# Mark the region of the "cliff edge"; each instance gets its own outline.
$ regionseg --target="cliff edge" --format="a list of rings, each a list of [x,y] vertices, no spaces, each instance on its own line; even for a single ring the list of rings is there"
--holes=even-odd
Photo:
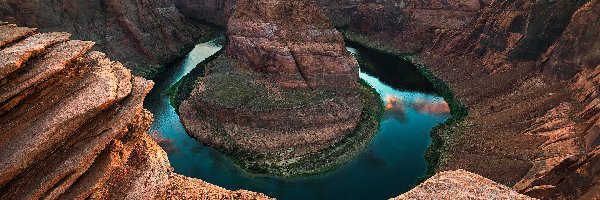
[[[267,199],[265,195],[244,191],[229,191],[196,179],[185,177],[174,173],[166,154],[146,133],[152,121],[152,115],[143,108],[143,99],[154,83],[132,75],[122,64],[110,60],[102,53],[96,51],[88,52],[95,43],[69,39],[70,34],[61,32],[39,33],[33,28],[20,27],[0,21],[0,144],[0,199],[82,199],[86,198],[113,199],[131,198],[136,199]]]

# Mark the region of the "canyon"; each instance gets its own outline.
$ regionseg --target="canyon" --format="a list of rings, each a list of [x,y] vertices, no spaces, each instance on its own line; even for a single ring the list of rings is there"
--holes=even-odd
[[[254,15],[234,10],[240,5],[247,11],[266,9],[268,4],[251,5],[246,1],[219,0],[199,1],[174,0],[106,1],[0,1],[0,21],[0,39],[0,131],[1,153],[0,189],[3,199],[76,198],[263,199],[265,195],[244,190],[230,191],[194,178],[185,177],[174,172],[163,149],[146,133],[153,116],[142,107],[144,97],[152,87],[152,82],[140,77],[156,78],[170,62],[182,56],[198,41],[211,35],[211,28],[203,23],[229,28],[228,48],[207,71],[218,74],[218,66],[231,66],[230,61],[243,64],[245,72],[268,74],[271,79],[249,79],[265,85],[278,86],[267,90],[276,91],[297,88],[347,89],[360,87],[354,72],[342,73],[331,81],[319,82],[322,72],[308,66],[315,63],[332,63],[345,69],[354,62],[345,54],[344,39],[383,52],[399,55],[423,66],[447,85],[456,101],[449,101],[452,115],[461,114],[455,108],[460,104],[469,108],[462,118],[434,129],[432,135],[436,148],[429,149],[430,178],[397,199],[452,198],[448,194],[465,197],[522,199],[593,199],[600,196],[600,117],[600,38],[600,6],[597,0],[576,0],[415,1],[407,0],[383,1],[315,1],[321,8],[313,6],[299,8],[313,11],[291,13],[293,21],[281,21],[289,36],[260,21],[276,21],[277,9],[269,10],[272,15]],[[179,108],[183,122],[201,124],[207,122],[191,118],[198,112],[210,112],[214,115],[234,115],[240,121],[258,118],[262,123],[244,125],[261,127],[290,126],[279,120],[294,120],[304,125],[328,119],[307,118],[299,112],[278,113],[276,118],[219,106],[200,106],[205,100],[198,86]],[[356,126],[361,110],[361,99],[354,92],[330,107],[347,116],[340,130]],[[272,151],[272,145],[240,133],[239,143],[252,147],[250,152]],[[294,149],[303,154],[335,143],[339,130],[335,130],[321,143]],[[275,149],[305,146],[304,141],[282,137]],[[218,148],[229,151],[234,149],[224,141],[211,141]],[[316,30],[301,25],[307,20],[321,22]],[[335,59],[314,58],[324,53]],[[300,51],[300,59],[286,56],[294,53]],[[345,30],[342,38],[334,27]],[[218,139],[210,135],[200,135],[206,139]],[[240,98],[236,105],[244,103],[248,99]],[[241,84],[232,81],[232,90]],[[315,33],[311,37],[296,33]],[[262,39],[275,36],[281,40]],[[344,70],[332,68],[333,74]],[[260,52],[252,48],[261,45]]]
[[[103,1],[99,0],[89,1],[76,1],[70,0],[62,2],[30,0],[25,1],[17,0],[0,1],[0,19],[5,21],[23,26],[34,27],[46,32],[59,31],[72,33],[75,39],[93,41],[97,43],[92,49],[105,52],[112,58],[124,63],[135,74],[149,78],[153,78],[164,71],[164,66],[182,56],[193,47],[197,40],[210,35],[210,29],[204,25],[194,23],[184,17],[170,0],[145,0],[141,1],[129,0],[124,1],[118,0]]]
[[[183,124],[191,135],[206,144],[236,157],[244,168],[255,173],[263,173],[287,176],[315,173],[336,164],[344,163],[353,156],[344,154],[360,151],[346,149],[351,132],[367,139],[376,132],[377,122],[372,120],[360,121],[362,112],[377,113],[377,97],[367,89],[359,86],[357,63],[345,48],[343,38],[316,4],[306,1],[238,1],[234,12],[229,19],[227,30],[228,41],[224,54],[204,66],[204,75],[198,78],[189,97],[182,102],[179,111]],[[346,161],[337,161],[335,157],[342,158]],[[323,152],[333,146],[340,147]],[[303,15],[306,11],[312,15]],[[367,103],[376,105],[362,105]]]
[[[2,22],[0,26],[0,64],[2,80],[0,121],[2,146],[0,153],[3,158],[0,162],[1,173],[0,186],[2,199],[36,199],[131,198],[142,199],[165,198],[264,198],[264,195],[245,191],[229,191],[202,181],[175,174],[169,164],[166,154],[146,132],[152,121],[152,114],[142,107],[144,98],[153,86],[153,82],[133,75],[121,63],[112,61],[103,53],[96,51],[88,52],[95,43],[86,41],[69,40],[70,34],[63,32],[39,33],[33,28],[24,28]]]

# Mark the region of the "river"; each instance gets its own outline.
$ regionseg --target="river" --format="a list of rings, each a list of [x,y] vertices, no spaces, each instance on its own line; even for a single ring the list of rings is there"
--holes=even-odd
[[[180,174],[201,179],[208,182],[231,190],[244,189],[264,193],[269,196],[284,200],[291,199],[385,199],[396,196],[411,189],[416,179],[425,173],[427,163],[424,157],[425,152],[430,142],[429,134],[432,127],[446,120],[449,116],[447,105],[442,98],[432,93],[431,85],[408,63],[385,57],[364,49],[348,48],[350,52],[372,62],[377,70],[361,70],[359,77],[372,85],[381,96],[386,108],[379,130],[366,150],[350,162],[328,173],[296,179],[287,179],[276,177],[257,177],[242,171],[225,155],[196,141],[187,134],[174,109],[171,105],[165,91],[202,61],[222,48],[216,41],[199,44],[176,66],[159,80],[146,98],[145,107],[153,113],[155,120],[149,132],[162,138],[159,143],[168,154],[169,159],[176,172]]]

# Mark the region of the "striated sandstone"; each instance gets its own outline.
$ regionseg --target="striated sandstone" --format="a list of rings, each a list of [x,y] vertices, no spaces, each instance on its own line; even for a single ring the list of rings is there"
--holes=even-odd
[[[8,63],[18,67],[0,79],[1,88],[0,93],[0,145],[0,199],[79,199],[91,198],[104,199],[198,199],[211,198],[268,199],[263,195],[246,191],[231,191],[196,180],[183,177],[174,173],[166,154],[146,132],[152,121],[152,115],[143,108],[144,97],[153,86],[152,82],[132,75],[121,63],[112,61],[102,53],[96,51],[85,53],[92,48],[93,42],[69,40],[67,33],[38,33],[32,32],[7,43],[0,51],[7,54],[0,58],[0,63]],[[3,38],[17,38],[9,35],[23,35],[23,30],[36,30],[16,28],[13,24],[0,23],[0,30],[12,30],[12,32],[3,32]],[[194,186],[193,190],[178,187],[183,185]]]
[[[397,50],[404,53],[417,53],[426,49],[436,37],[436,33],[454,30],[460,31],[461,26],[471,21],[476,15],[478,10],[490,4],[490,0],[481,1],[477,0],[460,0],[442,1],[438,0],[428,1],[404,0],[393,0],[391,1],[364,1],[359,4],[356,9],[349,24],[349,31],[360,34],[367,37],[371,41],[381,41],[380,45],[392,47]]]
[[[508,187],[494,182],[486,178],[470,172],[462,170],[457,170],[455,171],[448,171],[438,173],[413,189],[395,198],[391,198],[394,200],[415,199],[469,199],[516,199],[523,200],[534,199],[518,193],[512,190]]]
[[[433,73],[449,85],[458,99],[469,107],[469,112],[464,121],[433,132],[443,140],[443,146],[437,151],[441,156],[438,170],[448,170],[465,169],[512,187],[519,192],[541,199],[563,199],[592,198],[597,196],[598,172],[595,166],[595,150],[599,145],[598,100],[599,41],[597,35],[599,12],[598,0],[563,1],[498,0],[479,10],[473,20],[469,20],[459,27],[438,31],[416,60],[425,63]],[[370,11],[363,12],[367,16],[386,15],[385,19],[405,17],[403,12],[387,11],[374,5]],[[357,31],[377,40],[381,44],[392,40],[383,37],[372,37],[368,31]],[[351,28],[374,25],[370,21],[382,22],[384,20],[365,20]],[[404,52],[406,45],[393,48],[397,52]],[[382,33],[392,32],[399,29],[393,28]]]
[[[419,56],[421,60],[430,66],[433,72],[451,86],[458,98],[471,109],[464,122],[436,132],[444,141],[440,166],[440,170],[465,169],[512,187],[519,192],[541,199],[573,199],[594,196],[598,183],[598,173],[594,166],[594,150],[598,145],[598,82],[597,77],[599,64],[598,55],[598,40],[596,31],[599,8],[598,1],[544,1],[504,0],[495,2],[480,11],[478,18],[463,26],[464,32],[453,31],[439,34],[437,39],[427,51]]]
[[[260,1],[256,2],[244,1],[239,1],[236,10],[229,20],[228,25],[228,44],[226,48],[227,54],[236,59],[239,65],[250,68],[256,71],[270,76],[281,86],[292,88],[308,87],[314,89],[320,88],[331,89],[339,89],[356,88],[358,77],[356,62],[352,56],[347,52],[342,36],[333,26],[318,6],[311,1]]]
[[[314,173],[349,160],[353,156],[340,154],[356,154],[356,149],[340,150],[346,148],[362,148],[364,142],[369,140],[377,127],[377,121],[370,117],[361,127],[357,125],[365,110],[374,115],[379,112],[377,106],[365,106],[366,103],[379,105],[378,99],[358,83],[358,71],[356,61],[346,50],[342,35],[337,31],[317,5],[311,1],[266,1],[237,1],[237,7],[228,23],[228,44],[223,55],[202,66],[205,74],[197,80],[195,88],[179,108],[181,120],[190,134],[201,142],[239,158],[242,167],[256,173],[277,174],[287,176],[304,173]],[[355,135],[356,146],[338,144],[349,135]],[[334,160],[321,151],[337,152],[340,161],[324,161]]]
[[[62,31],[71,33],[75,39],[95,41],[97,45],[93,48],[107,53],[110,57],[123,63],[136,74],[146,76],[156,76],[162,65],[167,64],[185,54],[185,50],[195,45],[196,39],[206,35],[207,27],[192,25],[179,11],[171,0],[143,0],[139,1],[125,0],[101,0],[83,1],[69,0],[57,2],[53,1],[25,0],[7,0],[0,2],[0,19],[23,26],[36,27],[43,31]]]

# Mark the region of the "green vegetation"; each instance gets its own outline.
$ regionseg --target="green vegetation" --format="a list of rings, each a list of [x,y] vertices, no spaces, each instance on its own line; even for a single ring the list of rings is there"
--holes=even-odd
[[[209,64],[215,65],[211,62],[222,56],[224,50],[222,49],[217,52],[204,60],[200,63],[186,75],[172,86],[166,91],[167,95],[171,98],[171,103],[174,107],[177,112],[181,103],[189,97],[194,88],[197,79],[204,76],[205,70]]]
[[[356,127],[350,132],[340,141],[330,147],[317,152],[289,160],[271,159],[251,154],[238,153],[236,157],[235,162],[243,169],[254,174],[263,174],[276,175],[294,178],[295,177],[303,177],[330,171],[350,161],[364,151],[370,143],[379,129],[379,124],[383,114],[383,103],[379,95],[374,88],[364,81],[360,79],[360,97],[363,107],[359,121]]]
[[[420,63],[414,53],[404,53],[396,51],[393,47],[371,39],[363,35],[357,33],[346,31],[344,35],[346,42],[356,46],[367,48],[380,53],[396,56],[411,62],[416,66],[418,70],[433,86],[436,93],[445,99],[449,106],[451,111],[451,117],[443,123],[439,124],[432,129],[431,134],[432,143],[428,148],[425,157],[428,162],[427,172],[418,180],[416,184],[419,184],[435,174],[439,166],[443,152],[445,137],[450,137],[454,134],[451,128],[463,120],[468,114],[468,108],[456,99],[452,90],[444,81],[439,78],[427,67],[424,64]],[[373,67],[368,65],[364,67]]]
[[[321,90],[285,89],[268,89],[266,84],[254,83],[258,78],[255,73],[232,68],[232,64],[222,52],[218,52],[204,61],[167,91],[173,105],[178,108],[185,99],[189,98],[191,92],[199,81],[206,87],[201,97],[204,101],[230,108],[243,108],[258,111],[274,109],[288,109],[315,103],[320,103],[327,99],[331,99],[338,95],[334,92]],[[351,160],[365,149],[379,129],[379,123],[383,113],[383,103],[378,93],[367,83],[360,79],[360,97],[363,108],[359,121],[355,129],[348,133],[347,137],[327,149],[298,158],[283,160],[276,156],[262,155],[236,150],[228,153],[237,165],[244,170],[253,174],[290,176],[299,177],[320,173],[331,170]],[[215,122],[209,120],[216,131],[224,133],[223,129]],[[205,72],[211,74],[205,76]]]

